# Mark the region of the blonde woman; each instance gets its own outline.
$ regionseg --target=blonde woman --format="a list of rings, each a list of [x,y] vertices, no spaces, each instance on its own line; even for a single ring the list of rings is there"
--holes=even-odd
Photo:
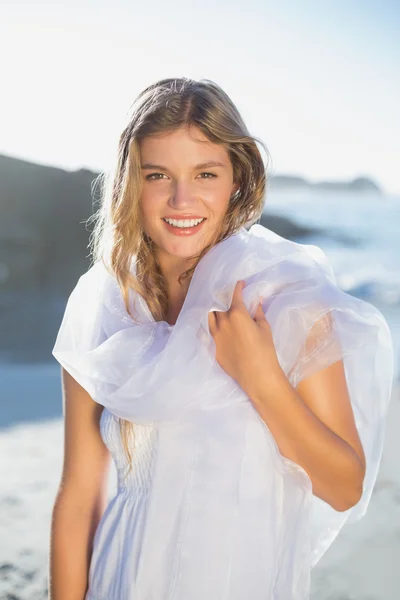
[[[234,103],[213,81],[182,78],[162,80],[144,90],[135,101],[127,124],[120,137],[115,168],[108,180],[92,237],[93,263],[72,291],[52,354],[61,363],[65,413],[65,457],[61,482],[53,510],[50,563],[50,592],[52,600],[283,600],[309,598],[310,573],[346,521],[360,518],[367,510],[381,456],[386,415],[392,382],[393,355],[390,333],[382,314],[374,307],[345,293],[339,288],[325,255],[318,247],[293,243],[256,223],[262,212],[266,183],[266,169],[256,139],[248,131]],[[118,490],[107,505],[107,476],[111,456],[118,471]]]

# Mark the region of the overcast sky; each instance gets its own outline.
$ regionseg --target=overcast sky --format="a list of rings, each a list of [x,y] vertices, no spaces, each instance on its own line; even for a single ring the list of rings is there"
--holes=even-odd
[[[83,167],[99,170],[109,165],[126,112],[136,95],[146,86],[160,78],[179,76],[212,79],[226,90],[240,110],[251,132],[264,140],[272,157],[273,172],[300,175],[315,180],[372,176],[388,193],[400,195],[400,35],[400,1],[340,0],[331,1],[285,0],[204,0],[197,2],[186,0],[99,0],[37,1],[1,0],[0,49],[2,58],[0,106],[0,152],[42,163],[71,169]]]

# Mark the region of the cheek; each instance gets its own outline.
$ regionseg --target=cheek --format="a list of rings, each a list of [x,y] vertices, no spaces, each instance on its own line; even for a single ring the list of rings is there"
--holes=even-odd
[[[204,195],[203,199],[204,203],[212,214],[216,217],[219,217],[225,213],[228,207],[230,198],[229,193],[225,189],[223,190],[214,191]]]
[[[165,200],[163,200],[163,196],[154,191],[144,190],[141,195],[140,202],[142,212],[145,222],[149,222],[157,217],[162,209],[165,205]]]

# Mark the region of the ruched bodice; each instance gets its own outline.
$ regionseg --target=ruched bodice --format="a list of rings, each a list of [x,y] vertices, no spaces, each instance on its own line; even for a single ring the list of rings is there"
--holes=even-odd
[[[132,468],[128,472],[128,458],[124,448],[122,439],[119,419],[105,408],[102,413],[100,421],[100,429],[102,438],[104,442],[111,454],[117,471],[118,481],[118,493],[126,489],[130,490],[132,494],[144,492],[148,491],[151,479],[152,471],[154,464],[157,440],[157,428],[151,425],[133,425],[133,431],[129,432],[128,443],[129,448],[132,458]]]
[[[143,542],[148,499],[154,466],[157,447],[158,431],[156,427],[151,425],[133,425],[133,432],[129,432],[128,443],[133,467],[128,471],[129,462],[123,444],[119,419],[104,407],[100,420],[100,432],[103,440],[111,454],[117,473],[117,490],[107,507],[97,527],[94,538],[89,577],[89,588],[85,600],[131,600],[130,593],[134,592],[140,561],[140,553]]]

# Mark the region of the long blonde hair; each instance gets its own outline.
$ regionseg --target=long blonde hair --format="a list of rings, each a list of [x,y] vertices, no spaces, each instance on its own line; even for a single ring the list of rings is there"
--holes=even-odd
[[[139,201],[142,187],[142,177],[139,142],[146,137],[171,132],[179,128],[194,125],[213,143],[225,145],[233,167],[234,180],[240,187],[230,199],[229,206],[221,226],[210,242],[195,259],[195,263],[180,276],[179,280],[188,283],[199,260],[213,245],[235,233],[243,226],[247,227],[259,219],[263,208],[267,177],[267,169],[256,143],[260,143],[269,159],[268,150],[260,139],[250,135],[239,112],[227,94],[213,81],[206,79],[198,81],[183,77],[163,79],[149,86],[141,92],[131,107],[127,123],[120,136],[114,169],[108,174],[103,174],[98,178],[102,185],[100,207],[88,222],[95,222],[89,243],[93,262],[101,260],[117,279],[128,314],[135,320],[129,301],[130,290],[140,294],[145,300],[155,320],[166,320],[168,308],[168,298],[164,281],[152,247],[152,241],[144,232]],[[129,446],[129,438],[133,431],[132,423],[120,420],[122,440],[130,464],[132,459]],[[132,258],[136,265],[136,274],[131,273]],[[103,262],[107,252],[108,263]]]

